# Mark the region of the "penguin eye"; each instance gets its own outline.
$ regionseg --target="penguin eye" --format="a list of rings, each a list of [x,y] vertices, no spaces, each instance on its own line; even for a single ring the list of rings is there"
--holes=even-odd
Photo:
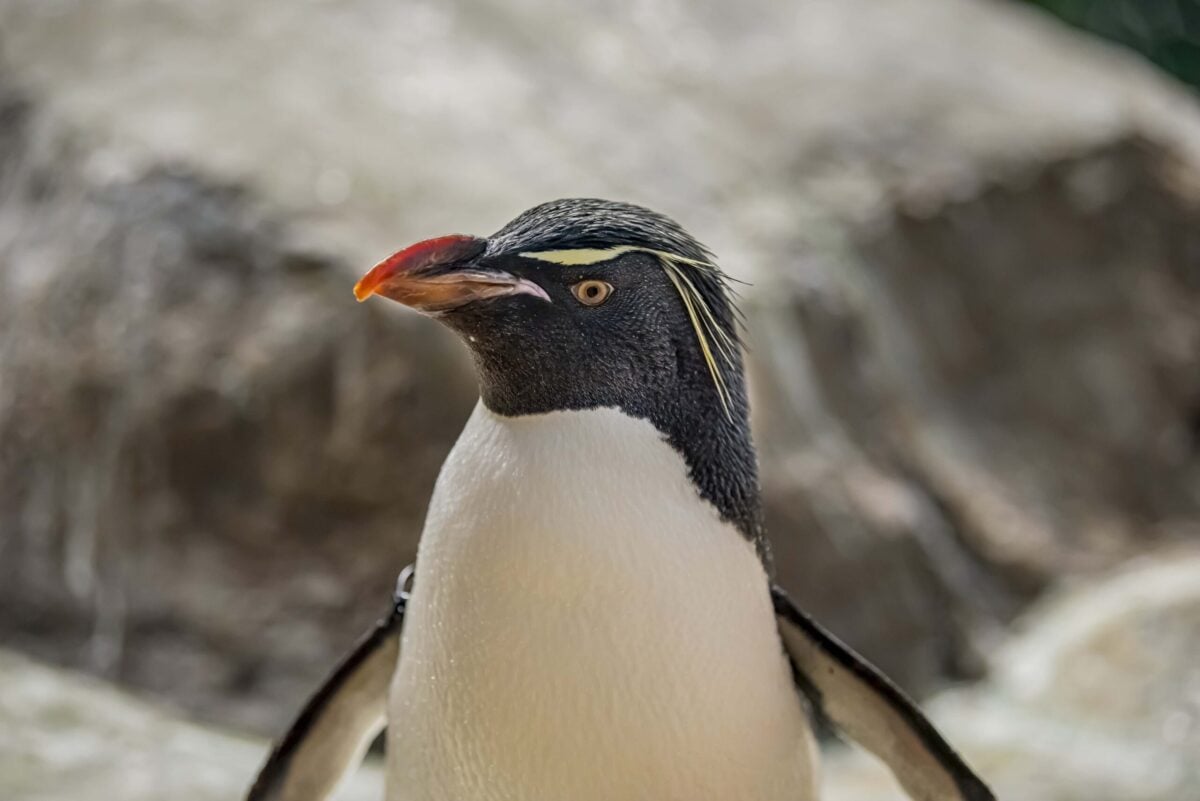
[[[599,280],[592,279],[581,281],[571,286],[571,290],[578,301],[587,306],[597,306],[603,304],[613,292],[612,284]]]

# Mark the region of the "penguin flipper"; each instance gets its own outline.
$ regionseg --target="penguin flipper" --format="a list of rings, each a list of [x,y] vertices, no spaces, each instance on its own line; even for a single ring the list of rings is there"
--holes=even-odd
[[[246,797],[246,801],[324,801],[332,795],[342,780],[358,765],[370,744],[385,726],[388,689],[398,659],[400,638],[407,596],[398,594],[388,615],[381,619],[357,644],[307,702],[288,731],[275,745]]]
[[[780,633],[800,689],[827,719],[886,764],[908,795],[916,801],[996,801],[991,791],[936,730],[915,704],[876,668],[829,633],[795,605],[782,589],[772,586],[771,593]]]

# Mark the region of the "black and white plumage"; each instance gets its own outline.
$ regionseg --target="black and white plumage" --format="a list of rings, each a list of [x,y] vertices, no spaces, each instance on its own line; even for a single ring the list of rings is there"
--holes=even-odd
[[[817,798],[816,751],[799,689],[836,725],[885,761],[917,801],[985,801],[993,796],[901,692],[771,587],[736,319],[724,277],[708,252],[671,220],[641,207],[598,200],[562,200],[533,208],[487,239],[458,235],[419,243],[378,264],[355,289],[360,300],[378,293],[436,317],[461,335],[476,360],[482,398],[439,476],[423,532],[413,593],[338,670],[273,754],[250,796],[253,801],[320,801],[387,718],[389,801],[744,799],[748,801],[810,801]]]

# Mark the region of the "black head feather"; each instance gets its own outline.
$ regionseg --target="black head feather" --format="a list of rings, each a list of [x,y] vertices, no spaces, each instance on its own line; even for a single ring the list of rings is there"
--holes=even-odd
[[[604,248],[622,245],[630,245],[661,250],[702,262],[713,262],[712,254],[677,223],[664,215],[644,207],[628,203],[589,198],[577,199],[561,199],[541,204],[522,213],[489,238],[488,255],[528,251],[586,248]]]

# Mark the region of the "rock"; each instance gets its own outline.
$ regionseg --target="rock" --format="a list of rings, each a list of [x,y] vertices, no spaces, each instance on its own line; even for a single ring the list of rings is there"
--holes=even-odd
[[[89,668],[181,702],[207,718],[278,732],[306,692],[382,605],[392,577],[411,555],[433,474],[472,401],[471,381],[459,350],[437,329],[392,309],[353,306],[348,289],[358,271],[402,243],[453,229],[486,234],[528,205],[554,196],[595,194],[636,200],[669,212],[706,238],[744,287],[767,510],[782,582],[832,628],[916,692],[983,671],[988,641],[1056,576],[1105,569],[1152,543],[1192,537],[1200,526],[1200,248],[1197,219],[1200,116],[1195,99],[1138,62],[1011,5],[970,0],[653,5],[622,15],[605,6],[518,1],[493,10],[458,2],[286,3],[8,0],[0,8],[0,343],[0,636],[48,659]]]
[[[899,207],[891,220],[859,235],[855,255],[830,274],[828,286],[751,317],[752,328],[808,343],[795,362],[806,364],[807,398],[787,403],[796,381],[782,365],[756,371],[767,407],[762,446],[768,485],[768,522],[781,557],[781,577],[820,616],[845,626],[845,635],[899,676],[976,673],[971,653],[986,641],[988,629],[1007,619],[1057,575],[1102,570],[1158,542],[1193,539],[1200,530],[1200,444],[1195,430],[1200,399],[1200,202],[1174,185],[1179,177],[1196,174],[1154,145],[1134,138],[1057,161],[946,204],[926,219]],[[858,581],[832,592],[825,582],[852,562],[871,577],[869,594]],[[898,656],[884,648],[889,631],[926,646]],[[806,540],[780,538],[782,531],[804,531]]]
[[[1015,635],[995,656],[992,679],[978,686],[944,693],[929,704],[929,710],[949,738],[990,781],[999,798],[1029,801],[1191,801],[1200,785],[1200,617],[1200,551],[1193,546],[1143,558],[1104,577],[1060,588],[1020,618]],[[884,769],[859,753],[837,752],[829,762],[829,801],[904,801]]]
[[[1073,588],[1051,597],[1029,614],[1029,625],[998,657],[994,684],[1009,698],[1052,719],[1075,721],[1081,730],[1138,745],[1128,753],[1157,753],[1157,759],[1146,758],[1147,770],[1132,776],[1147,797],[1159,797],[1157,788],[1167,785],[1177,790],[1200,787],[1200,627],[1200,553],[1193,547],[1137,560],[1102,583]],[[1177,797],[1163,792],[1162,798]]]
[[[356,303],[334,257],[309,250],[299,234],[244,193],[181,170],[155,169],[130,179],[97,182],[87,176],[87,157],[17,97],[2,106],[0,279],[0,429],[0,603],[4,641],[57,660],[79,664],[189,704],[202,717],[237,725],[279,728],[336,657],[387,606],[397,569],[411,559],[434,476],[474,399],[474,388],[456,344],[438,328]]]
[[[9,651],[0,651],[0,681],[6,689],[0,696],[0,796],[11,801],[76,801],[87,798],[133,801],[227,801],[243,797],[267,752],[266,743],[202,727],[98,682],[44,666]],[[336,801],[377,801],[382,797],[379,771],[369,765],[357,773],[338,794]]]

